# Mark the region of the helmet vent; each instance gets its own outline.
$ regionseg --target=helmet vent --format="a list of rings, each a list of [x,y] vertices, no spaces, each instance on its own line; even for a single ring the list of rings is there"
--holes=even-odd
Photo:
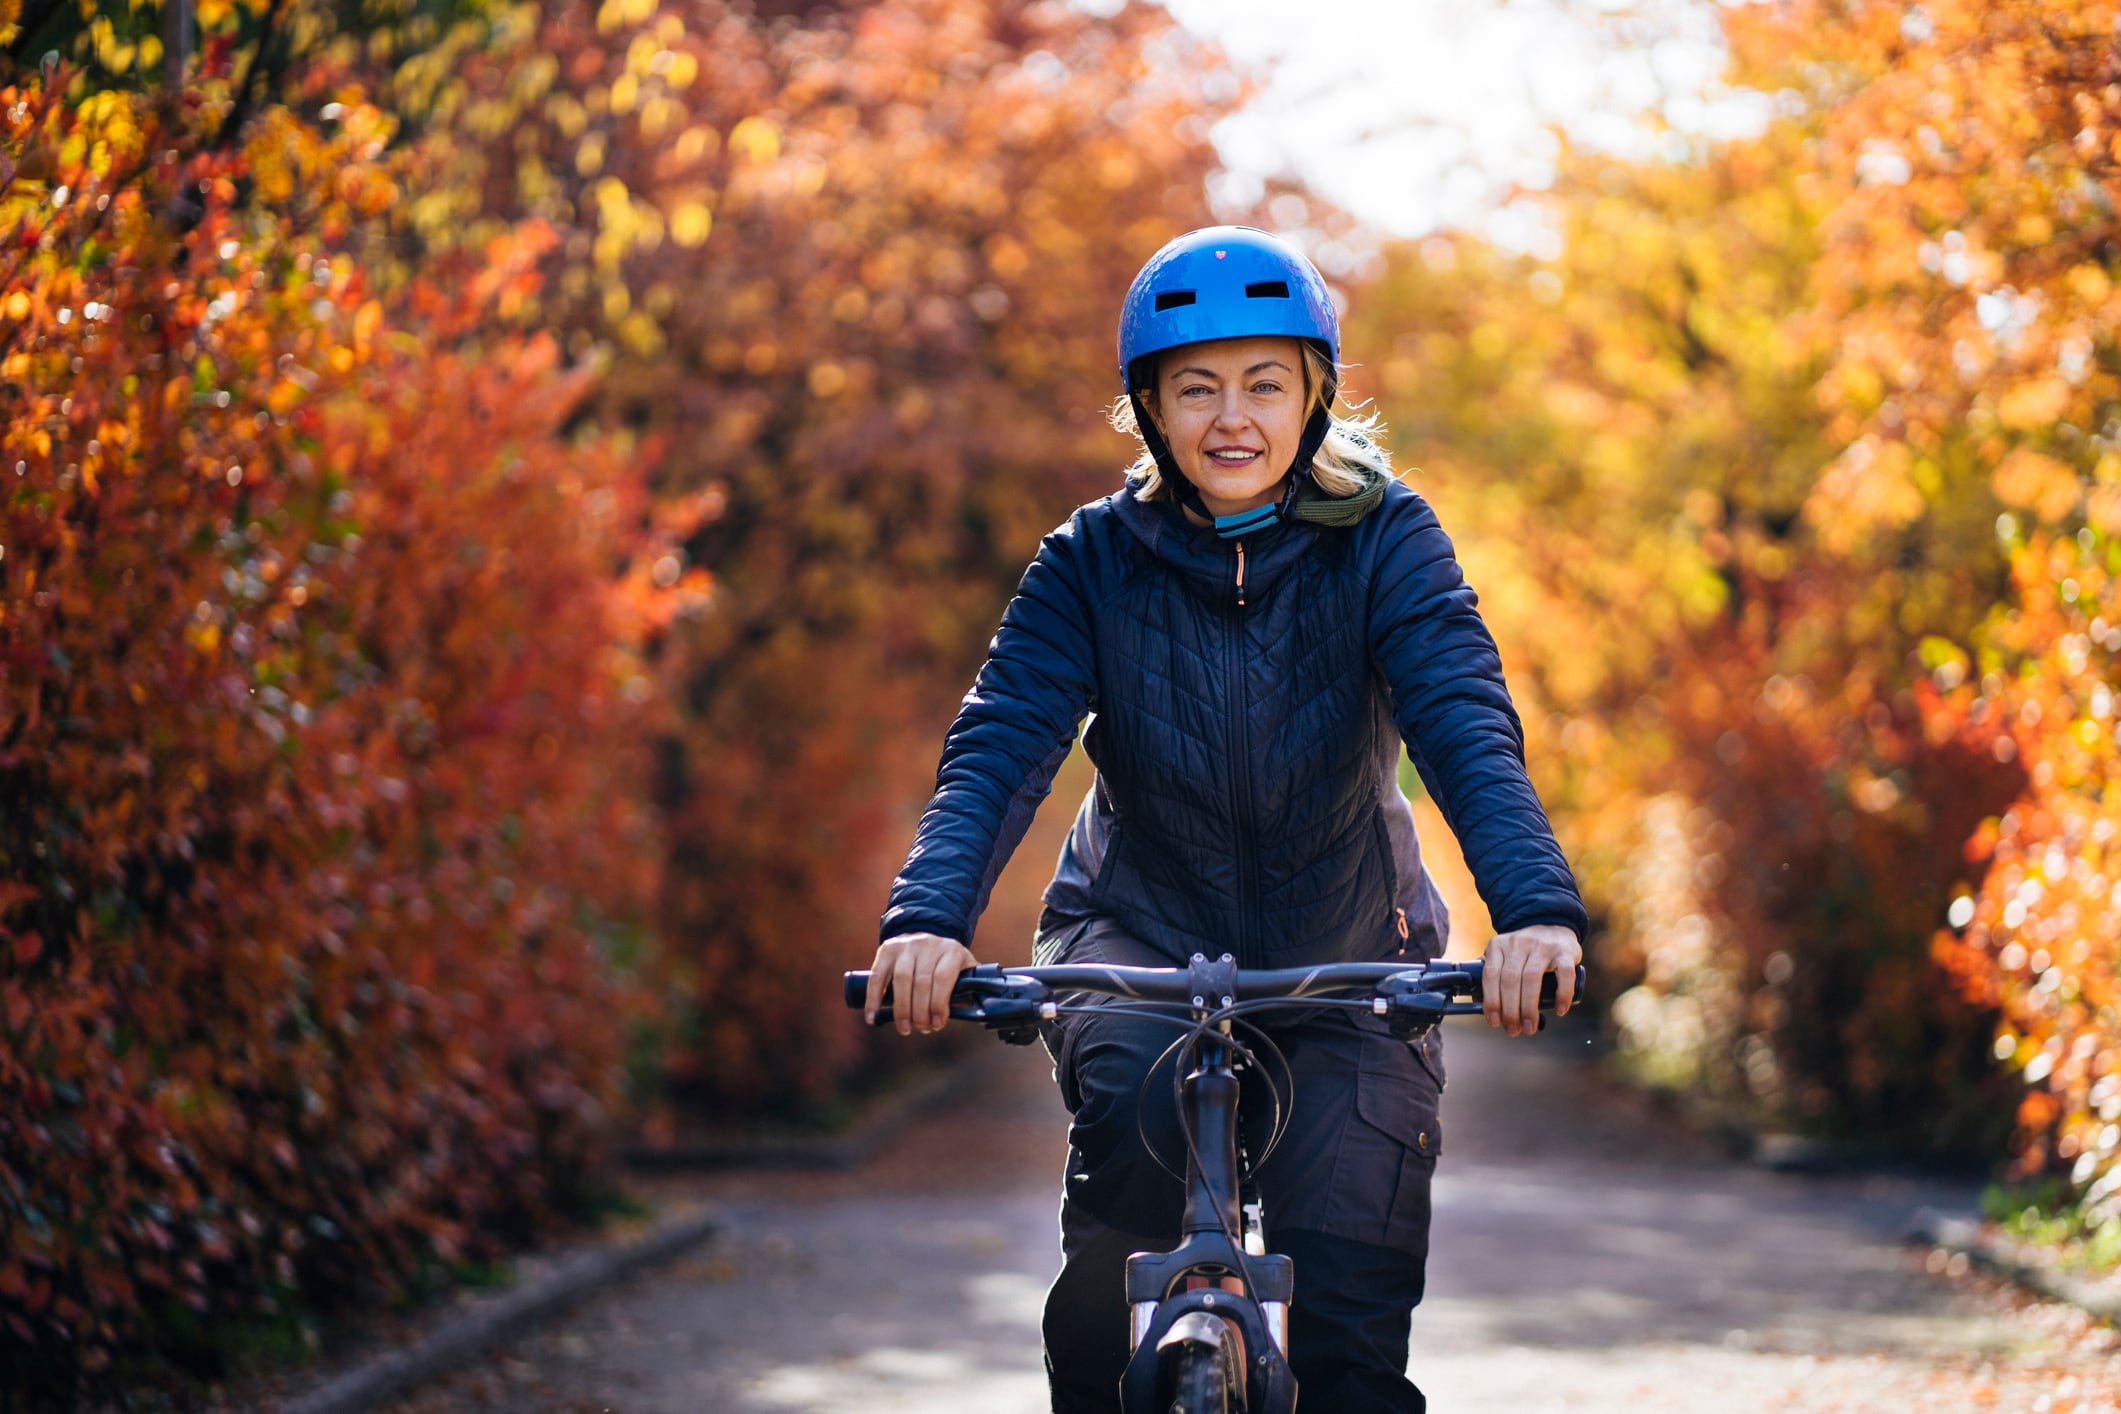
[[[1156,311],[1161,312],[1174,308],[1196,304],[1196,292],[1191,290],[1177,290],[1156,294],[1154,305]]]
[[[1288,284],[1283,281],[1268,281],[1248,284],[1245,291],[1248,298],[1275,298],[1286,299],[1291,297]]]

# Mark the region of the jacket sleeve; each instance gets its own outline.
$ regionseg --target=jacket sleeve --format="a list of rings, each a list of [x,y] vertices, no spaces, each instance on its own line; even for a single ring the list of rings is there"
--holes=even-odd
[[[1378,512],[1383,534],[1370,591],[1368,634],[1373,656],[1388,684],[1394,721],[1424,782],[1456,836],[1498,933],[1538,924],[1566,925],[1584,939],[1589,922],[1574,880],[1525,770],[1522,725],[1507,692],[1495,643],[1476,610],[1476,595],[1466,582],[1449,539],[1423,499],[1410,495],[1390,496]]]
[[[924,813],[905,864],[892,886],[879,933],[885,939],[911,932],[929,932],[968,943],[996,878],[1016,847],[1071,745],[1094,696],[1094,654],[1090,611],[1082,596],[1073,556],[1078,544],[1073,523],[1047,536],[1001,621],[983,666],[945,738],[934,795]]]

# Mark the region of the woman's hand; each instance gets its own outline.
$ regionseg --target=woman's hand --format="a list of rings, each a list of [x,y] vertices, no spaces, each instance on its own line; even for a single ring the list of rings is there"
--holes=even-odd
[[[1484,953],[1484,1011],[1490,1026],[1500,1026],[1513,1036],[1537,1031],[1539,1024],[1539,997],[1544,976],[1551,972],[1557,975],[1556,1015],[1566,1014],[1573,1002],[1577,967],[1582,958],[1582,946],[1571,929],[1556,925],[1537,925],[1495,936]]]
[[[872,966],[865,1001],[865,1018],[873,1025],[888,988],[893,1001],[895,1026],[901,1035],[910,1035],[916,1028],[924,1035],[940,1029],[948,1021],[951,992],[960,973],[976,964],[975,956],[959,942],[935,935],[914,932],[889,939],[881,945]]]

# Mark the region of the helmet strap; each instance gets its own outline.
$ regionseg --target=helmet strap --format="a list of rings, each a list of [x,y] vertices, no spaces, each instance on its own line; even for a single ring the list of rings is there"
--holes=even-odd
[[[1282,480],[1282,494],[1275,502],[1228,516],[1217,516],[1207,508],[1197,487],[1180,471],[1173,453],[1151,416],[1138,390],[1129,390],[1139,431],[1161,476],[1181,505],[1212,525],[1220,539],[1234,539],[1253,534],[1287,519],[1302,483],[1311,473],[1314,459],[1330,429],[1329,402],[1315,411],[1307,424],[1296,453]]]

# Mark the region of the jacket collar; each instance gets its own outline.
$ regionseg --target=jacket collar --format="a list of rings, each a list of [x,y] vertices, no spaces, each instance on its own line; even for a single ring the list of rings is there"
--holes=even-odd
[[[1213,593],[1232,587],[1235,561],[1234,542],[1220,539],[1212,526],[1193,525],[1175,500],[1167,497],[1150,503],[1139,499],[1140,481],[1130,479],[1125,488],[1111,499],[1119,519],[1156,559]],[[1255,534],[1243,537],[1246,559],[1246,587],[1263,591],[1303,555],[1319,534],[1315,525],[1300,521],[1276,523]]]
[[[1160,561],[1211,588],[1233,583],[1234,551],[1231,542],[1219,539],[1213,527],[1193,524],[1173,497],[1147,503],[1139,498],[1142,480],[1133,479],[1111,500],[1122,523]],[[1247,555],[1246,586],[1264,589],[1312,546],[1322,526],[1350,526],[1365,517],[1381,503],[1391,479],[1379,472],[1358,494],[1344,499],[1329,498],[1307,484],[1299,494],[1291,517],[1243,539]]]

